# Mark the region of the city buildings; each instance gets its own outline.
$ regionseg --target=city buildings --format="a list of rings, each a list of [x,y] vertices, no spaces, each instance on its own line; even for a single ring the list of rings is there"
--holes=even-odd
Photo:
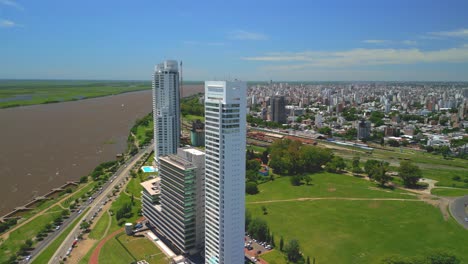
[[[204,146],[205,144],[205,136],[204,123],[197,119],[196,121],[192,123],[192,128],[190,132],[191,141],[191,145],[195,147]]]
[[[156,217],[152,219],[159,235],[162,236],[175,251],[181,254],[192,255],[203,250],[204,244],[204,193],[203,189],[205,170],[205,154],[201,151],[190,147],[178,148],[177,154],[162,156],[159,159],[160,164],[159,169],[161,182],[160,185],[160,205],[156,205]]]
[[[155,158],[157,162],[161,156],[163,156],[176,153],[180,140],[180,94],[179,71],[177,61],[171,60],[167,60],[155,66],[155,71],[153,75],[153,81],[152,85],[153,95],[154,134],[155,150]]]
[[[286,104],[285,97],[283,96],[272,96],[270,100],[271,117],[271,121],[276,122],[282,124],[286,123],[287,118],[286,109]]]
[[[370,121],[362,120],[358,123],[357,136],[357,138],[360,140],[369,138],[371,133],[371,123]]]
[[[140,183],[143,188],[142,195],[142,210],[145,217],[151,224],[155,225],[158,212],[157,206],[159,205],[160,195],[160,177],[153,179]]]
[[[246,83],[237,81],[206,81],[205,86],[205,144],[206,148],[205,173],[205,264],[239,264],[244,263],[245,202],[245,160],[246,138]]]

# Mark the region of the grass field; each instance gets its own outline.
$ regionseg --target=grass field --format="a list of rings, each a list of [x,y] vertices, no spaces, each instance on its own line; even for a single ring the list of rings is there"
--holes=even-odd
[[[73,228],[77,225],[84,215],[89,209],[88,207],[77,219],[76,219],[51,243],[48,247],[37,256],[32,263],[35,264],[47,263],[52,257],[55,252],[66,238]]]
[[[321,173],[311,174],[312,181],[310,185],[292,186],[289,177],[283,177],[277,178],[273,181],[258,185],[260,193],[255,195],[247,195],[246,200],[250,202],[291,199],[300,198],[323,197],[341,197],[364,198],[394,198],[415,199],[416,197],[398,189],[392,190],[379,188],[376,184],[354,177],[345,175],[323,172]]]
[[[315,257],[318,263],[379,263],[384,256],[395,255],[409,256],[423,254],[426,250],[443,248],[454,252],[465,264],[468,260],[468,252],[466,248],[468,241],[468,232],[461,227],[452,219],[445,221],[437,208],[422,202],[394,201],[341,201],[323,200],[321,201],[301,201],[274,203],[266,205],[269,214],[264,215],[260,204],[248,204],[247,208],[251,211],[252,215],[266,220],[275,236],[276,244],[279,245],[279,238],[283,235],[285,242],[294,239],[298,239],[305,256]],[[281,258],[274,256],[271,258],[276,260],[275,264],[282,264]]]
[[[43,214],[37,217],[30,222],[26,224],[20,228],[11,232],[9,236],[6,240],[2,242],[0,246],[0,250],[3,254],[0,254],[0,263],[3,263],[8,260],[11,255],[16,253],[19,250],[20,246],[24,244],[25,240],[34,238],[45,226],[47,224],[52,222],[55,217],[61,215],[62,209],[58,206],[54,206],[48,210]]]
[[[137,127],[136,139],[140,145],[145,141],[147,137],[147,132],[148,134],[150,130],[151,131],[150,136],[149,138],[152,139],[153,137],[153,128],[154,122],[152,121],[150,121],[147,126],[145,126],[141,125]]]
[[[70,101],[116,94],[126,92],[142,90],[151,88],[150,82],[136,81],[79,81],[69,80],[65,81],[47,80],[2,80],[0,83],[0,108],[49,103],[57,102]]]
[[[108,225],[111,220],[111,216],[107,212],[103,212],[103,214],[99,219],[99,220],[89,234],[89,238],[98,240],[103,238],[104,235]]]
[[[435,195],[440,196],[454,197],[468,195],[468,189],[457,189],[439,188],[435,188],[431,190],[431,193]]]
[[[129,263],[140,260],[147,260],[151,264],[166,264],[168,261],[158,247],[145,237],[129,237],[122,233],[107,242],[102,249],[99,258],[99,263],[109,264],[120,263]]]
[[[259,256],[270,264],[283,264],[287,263],[286,260],[287,262],[285,255],[278,250],[277,249],[273,249],[273,250],[267,253]]]

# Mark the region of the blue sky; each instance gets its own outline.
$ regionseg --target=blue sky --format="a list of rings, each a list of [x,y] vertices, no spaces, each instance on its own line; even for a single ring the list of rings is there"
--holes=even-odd
[[[0,0],[0,78],[81,79],[128,79],[149,80],[155,64],[165,59],[184,60],[184,80],[220,79],[324,81],[333,80],[419,80],[468,81],[468,1],[422,1],[418,0],[386,1],[260,1],[189,1],[152,1],[40,0]]]

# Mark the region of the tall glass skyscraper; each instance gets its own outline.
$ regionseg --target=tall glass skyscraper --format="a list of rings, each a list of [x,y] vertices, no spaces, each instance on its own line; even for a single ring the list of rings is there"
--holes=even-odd
[[[172,60],[168,60],[155,66],[155,71],[153,75],[153,82],[152,86],[153,90],[153,104],[154,126],[155,158],[159,163],[159,157],[177,153],[177,148],[179,147],[180,137],[180,94],[179,71],[177,61]]]
[[[246,83],[237,81],[232,82],[224,81],[206,81],[205,86],[205,209],[205,264],[244,264],[245,205],[245,160],[246,138]]]

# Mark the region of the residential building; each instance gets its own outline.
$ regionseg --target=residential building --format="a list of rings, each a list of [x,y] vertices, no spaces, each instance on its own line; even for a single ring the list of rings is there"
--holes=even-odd
[[[156,206],[157,210],[155,227],[159,235],[163,237],[168,243],[172,250],[181,254],[193,255],[203,250],[204,246],[204,193],[203,189],[205,172],[204,168],[205,164],[205,154],[201,151],[190,147],[178,148],[177,155],[173,154],[159,158],[160,165],[159,169],[161,181],[160,200],[160,205]]]
[[[245,159],[246,137],[246,83],[237,81],[206,81],[205,86],[205,148],[206,152],[205,167],[206,171],[205,182],[205,264],[244,264],[245,205]]]
[[[270,99],[271,115],[271,121],[273,121],[282,124],[286,123],[287,119],[286,110],[286,106],[285,97],[283,96],[274,96]]]
[[[160,194],[160,177],[153,179],[140,183],[143,188],[142,195],[142,208],[143,214],[148,221],[153,225],[155,225],[158,212],[157,206],[159,206]]]
[[[153,94],[154,135],[155,149],[155,160],[159,163],[159,157],[176,153],[179,146],[180,136],[180,92],[179,73],[177,61],[171,60],[167,60],[155,66],[155,71],[153,75],[153,82],[152,86]]]
[[[197,119],[196,121],[192,123],[192,128],[190,133],[191,137],[191,145],[195,147],[203,146],[205,145],[204,138],[205,140],[205,136],[204,123]]]
[[[370,121],[362,120],[358,123],[357,136],[357,138],[360,140],[369,138],[371,133],[371,123]]]

